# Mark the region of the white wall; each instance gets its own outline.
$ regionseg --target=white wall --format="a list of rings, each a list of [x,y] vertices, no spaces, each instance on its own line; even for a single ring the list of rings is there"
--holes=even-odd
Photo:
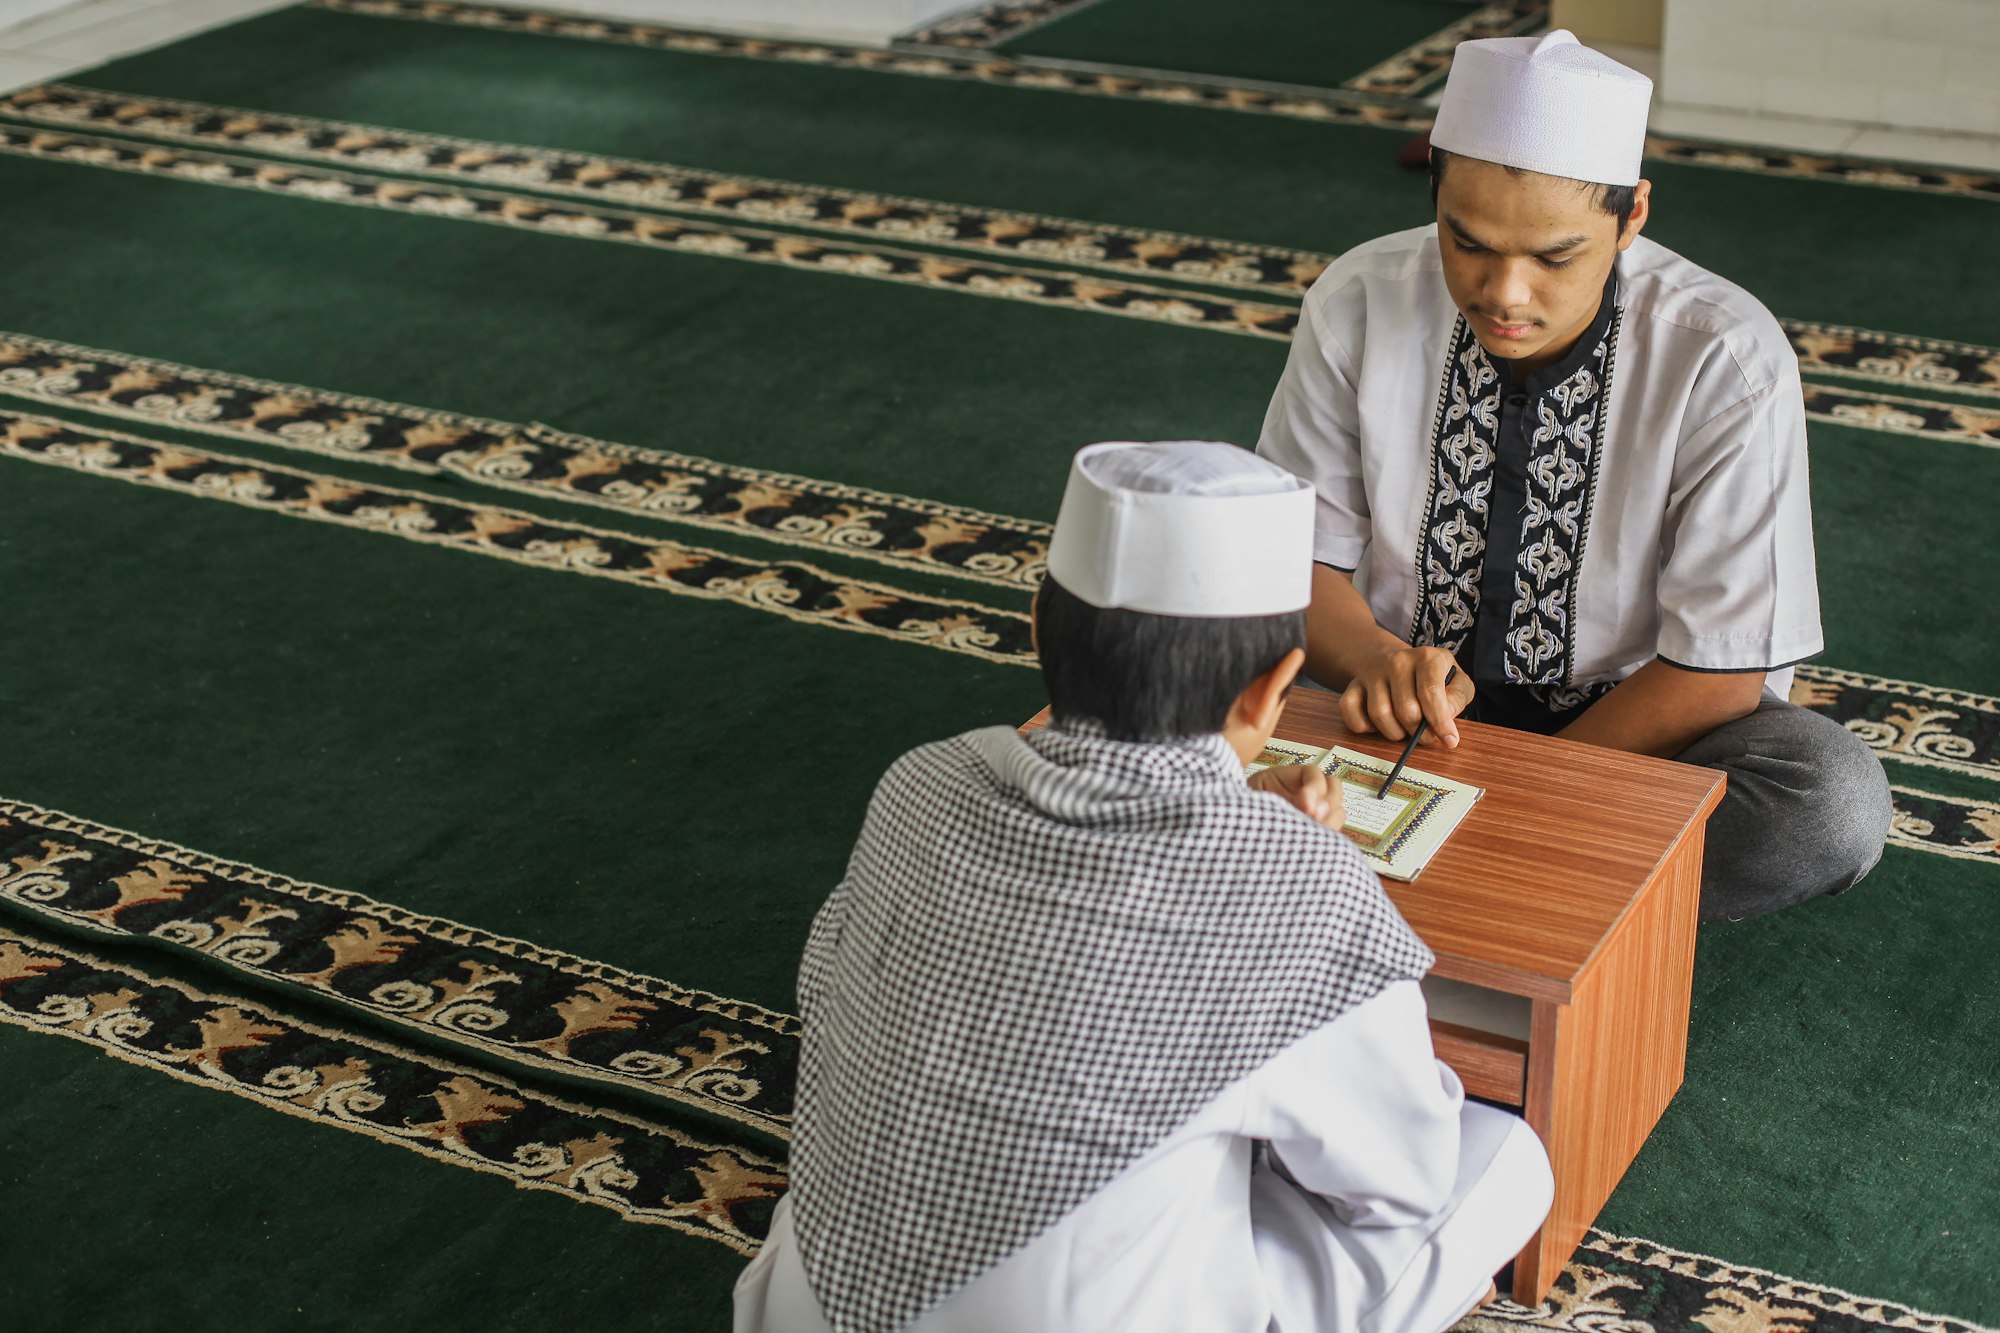
[[[1672,103],[1932,130],[2000,134],[2000,0],[1669,0],[1665,20],[1660,93]]]
[[[878,45],[951,12],[972,7],[982,0],[555,0],[514,0],[534,8],[663,25],[718,29],[738,33]]]

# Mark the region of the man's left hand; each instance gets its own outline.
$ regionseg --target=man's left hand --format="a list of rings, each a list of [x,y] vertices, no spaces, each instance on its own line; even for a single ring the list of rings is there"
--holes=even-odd
[[[1344,826],[1344,808],[1341,786],[1331,781],[1316,764],[1299,763],[1261,770],[1248,780],[1253,789],[1277,795],[1323,825],[1338,830]]]

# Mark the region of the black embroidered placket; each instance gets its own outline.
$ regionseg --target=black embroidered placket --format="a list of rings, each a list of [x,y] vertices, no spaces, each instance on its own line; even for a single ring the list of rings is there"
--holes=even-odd
[[[1424,590],[1414,640],[1450,646],[1479,689],[1468,718],[1539,732],[1557,731],[1610,687],[1570,685],[1568,667],[1574,632],[1573,588],[1582,555],[1617,327],[1617,277],[1615,267],[1606,284],[1597,315],[1570,352],[1552,366],[1522,376],[1511,362],[1478,349],[1461,319],[1447,361],[1445,399],[1455,394],[1453,363],[1489,365],[1499,378],[1485,396],[1492,412],[1471,414],[1493,422],[1490,451],[1454,449],[1453,456],[1477,460],[1454,476],[1441,456],[1428,515],[1427,550],[1443,550],[1445,532],[1454,532],[1460,552],[1474,544],[1484,549],[1463,559],[1451,586],[1461,596],[1440,599],[1446,568],[1434,558],[1423,563]],[[1548,499],[1564,480],[1573,503],[1552,519]],[[1454,493],[1484,492],[1484,511],[1449,503]],[[1462,593],[1476,562],[1476,607],[1465,607]],[[1539,472],[1538,507],[1531,515],[1531,468]],[[1445,450],[1446,411],[1433,449]],[[1451,622],[1465,620],[1472,613],[1460,639]],[[1484,540],[1466,542],[1468,525]],[[1436,609],[1448,600],[1454,610],[1441,616]],[[1550,472],[1567,466],[1571,474],[1559,479]]]

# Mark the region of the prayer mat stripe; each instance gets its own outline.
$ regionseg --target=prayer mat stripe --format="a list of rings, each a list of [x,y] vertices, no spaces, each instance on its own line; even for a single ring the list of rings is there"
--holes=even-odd
[[[679,523],[941,573],[1028,592],[1040,585],[1050,525],[925,500],[572,435],[543,424],[520,425],[469,417],[0,332],[0,394],[203,434],[370,462]]]
[[[877,237],[943,249],[1013,257],[1168,281],[1269,291],[1296,297],[1324,268],[1332,256],[1305,251],[864,192],[523,145],[465,139],[205,103],[136,96],[53,83],[0,96],[0,117],[77,130],[242,150],[286,160],[346,164],[368,171],[464,181],[498,188],[608,201],[622,207],[733,218],[830,234]]]
[[[1950,770],[1987,778],[2000,778],[2000,698],[1806,664],[1797,668],[1789,701],[1832,718],[1867,742],[1877,754],[1908,764]]]
[[[295,161],[318,161],[501,186],[461,197],[450,192],[399,197],[375,175],[307,173],[294,180],[262,180],[258,160],[196,153],[151,164],[156,173],[187,179],[188,169],[222,163],[245,176],[221,182],[324,198],[327,182],[355,194],[331,200],[434,214],[465,200],[491,214],[500,198],[513,197],[527,214],[471,218],[588,237],[599,218],[615,221],[598,239],[632,242],[625,211],[536,214],[533,190],[667,210],[738,216],[839,235],[887,236],[944,249],[991,253],[1178,282],[1255,290],[1295,301],[1335,255],[890,196],[495,142],[466,140],[211,104],[129,96],[52,84],[0,98],[0,116],[132,133],[192,144],[225,144]],[[976,294],[1145,317],[1231,332],[1288,337],[1297,311],[1148,287],[1112,288],[1073,275],[1009,266],[912,277],[909,264],[926,256],[904,250],[844,247],[828,255],[792,237],[805,250],[776,262],[943,285]],[[1806,374],[1889,383],[1916,390],[2000,396],[2000,348],[1788,319],[1782,322]],[[1930,423],[1882,403],[1906,402],[1828,388],[1818,414],[1828,420],[1907,433],[1986,442],[1991,428],[1953,426],[1954,410],[1975,424],[1979,414],[1963,405],[1935,407]],[[705,228],[698,236],[669,238],[664,247],[714,255],[717,235],[745,236],[767,248],[730,257],[769,260],[768,243],[785,234]],[[79,160],[56,145],[29,154]],[[121,140],[79,134],[77,141],[116,146]],[[147,153],[123,143],[126,155],[144,164]],[[86,164],[146,170],[122,160]]]
[[[1462,41],[1521,35],[1540,29],[1548,20],[1548,0],[1496,0],[1344,82],[1341,86],[1356,91],[1418,98],[1432,90],[1448,73],[1456,46]]]
[[[781,1164],[733,1145],[706,1143],[668,1127],[560,1099],[466,1067],[306,1022],[233,996],[199,990],[0,927],[0,1023],[89,1045],[130,1064],[247,1100],[291,1116],[348,1130],[440,1161],[611,1210],[626,1221],[666,1226],[754,1256],[788,1178]],[[1815,1333],[1995,1333],[1991,1329],[1629,1237],[1592,1230],[1542,1306],[1529,1308],[1503,1300],[1484,1306],[1457,1327],[1477,1333],[1514,1329],[1591,1333],[1615,1327],[1678,1328],[1812,1328]]]
[[[1589,1232],[1542,1305],[1531,1309],[1502,1300],[1478,1309],[1455,1328],[1462,1333],[1509,1333],[1514,1330],[1547,1330],[1551,1333],[1630,1333],[1655,1330],[1707,1330],[1711,1333],[1942,1333],[1995,1333],[1992,1329],[1781,1275],[1594,1229]]]
[[[607,579],[706,600],[727,602],[804,623],[856,632],[1014,665],[1033,665],[1028,616],[954,599],[927,597],[826,572],[805,563],[756,561],[682,543],[546,520],[528,513],[355,483],[344,478],[294,471],[224,454],[213,454],[25,414],[0,413],[0,455],[278,514],[501,559],[525,566]]]
[[[1350,123],[1413,131],[1430,128],[1430,109],[1363,100],[1366,95],[1337,89],[1268,89],[1196,78],[1165,78],[1108,68],[1098,73],[1086,61],[1031,65],[1002,57],[921,52],[746,37],[447,0],[308,0],[312,7],[368,17],[400,19],[702,54],[947,79],[1278,116],[1327,123]],[[1646,155],[1683,164],[1856,185],[2000,200],[2000,174],[1811,154],[1798,151],[1648,135]]]
[[[907,497],[892,496],[568,435],[547,426],[520,426],[0,332],[0,393],[182,429],[462,476],[472,482],[563,496],[882,559],[933,562],[1028,592],[1040,586],[1049,525]],[[1798,669],[1791,698],[1848,726],[1886,757],[1985,776],[2000,774],[2000,699],[1807,664]],[[659,512],[662,494],[681,504],[691,490],[704,510]]]
[[[367,170],[430,176],[589,198],[660,210],[718,214],[843,235],[886,236],[931,247],[1016,256],[1053,263],[1297,298],[1337,258],[1334,254],[866,192],[515,144],[449,137],[202,102],[135,96],[69,84],[50,84],[0,96],[0,117],[198,145],[242,148],[272,157],[350,164]],[[1821,323],[1781,320],[1807,374],[2000,397],[2000,348]]]
[[[1942,442],[1964,443],[2000,449],[2000,407],[1984,408],[1932,400],[1925,400],[1808,384],[1805,388],[1805,405],[1807,418]]]
[[[605,1081],[700,1109],[784,1137],[791,1119],[798,1018],[321,885],[301,881],[28,803],[0,798],[0,899],[41,916],[98,933],[162,942],[253,977],[283,982],[454,1043],[472,1046],[534,1066]]]
[[[794,234],[552,200],[531,194],[454,188],[179,148],[152,146],[128,140],[0,125],[0,153],[313,201],[498,226],[575,239],[615,242],[661,251],[767,264],[1011,300],[1285,341],[1299,318],[1297,309],[1089,278],[1066,272],[959,262],[931,253],[817,241]]]
[[[1938,390],[1968,395],[2000,397],[2000,348],[1825,324],[1782,321],[1805,374],[1880,382],[1915,390]]]
[[[2000,802],[1943,795],[1892,784],[1894,811],[1888,844],[1991,864],[2000,864]]]
[[[901,36],[892,44],[899,47],[942,48],[989,52],[997,45],[1101,2],[1101,0],[1003,0],[946,17],[940,21]]]
[[[600,20],[502,6],[458,3],[453,0],[308,0],[313,7],[369,17],[401,19],[699,54],[916,76],[1190,106],[1205,106],[1316,121],[1368,124],[1411,130],[1427,129],[1432,118],[1427,108],[1411,110],[1335,90],[1272,91],[1193,78],[1158,78],[1117,71],[1094,72],[1081,62],[1033,64],[985,52],[957,53],[937,48],[915,51],[742,36],[613,20]]]
[[[289,1115],[349,1130],[438,1160],[611,1209],[628,1221],[662,1225],[753,1255],[786,1179],[783,1165],[737,1146],[702,1142],[667,1126],[533,1092],[494,1075],[313,1024],[234,996],[205,992],[0,927],[0,1023],[90,1044],[123,1061],[244,1098]]]

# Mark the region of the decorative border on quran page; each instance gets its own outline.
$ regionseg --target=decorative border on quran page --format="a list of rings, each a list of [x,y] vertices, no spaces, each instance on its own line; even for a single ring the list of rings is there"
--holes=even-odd
[[[1366,853],[1385,862],[1393,862],[1430,818],[1442,805],[1450,794],[1445,788],[1413,779],[1406,768],[1382,799],[1402,799],[1408,803],[1381,835],[1372,835],[1347,829],[1347,835]],[[1373,760],[1363,763],[1341,758],[1324,770],[1331,779],[1344,782],[1348,774],[1365,775],[1379,791],[1380,781],[1389,775],[1390,765]]]
[[[1483,789],[1405,767],[1387,798],[1373,795],[1389,775],[1391,764],[1342,747],[1317,747],[1274,737],[1245,770],[1246,776],[1273,767],[1312,763],[1347,790],[1349,822],[1342,830],[1383,877],[1413,881],[1484,793]],[[1381,813],[1372,807],[1400,798],[1403,806],[1380,825],[1354,822],[1356,818],[1372,819]],[[1349,773],[1363,775],[1367,781],[1349,781]]]

